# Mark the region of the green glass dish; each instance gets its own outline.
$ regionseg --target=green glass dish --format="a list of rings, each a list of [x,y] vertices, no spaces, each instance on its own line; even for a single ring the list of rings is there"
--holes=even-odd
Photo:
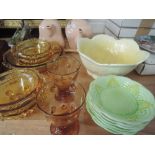
[[[122,126],[122,124],[117,123],[119,122],[113,121],[113,122],[108,120],[108,119],[104,117],[97,112],[95,112],[95,109],[89,106],[88,101],[86,106],[87,110],[91,116],[94,122],[100,126],[101,127],[107,130],[107,128],[109,129],[108,132],[111,128],[112,130],[111,132],[115,134],[135,134],[139,131],[143,129],[148,123],[137,125],[138,126],[133,126],[129,125],[128,127],[126,126],[127,127]]]
[[[111,76],[100,77],[95,80],[91,83],[87,94],[86,101],[86,106],[87,110],[91,116],[95,123],[111,132],[115,134],[135,134],[139,131],[143,129],[147,125],[148,125],[151,120],[155,117],[155,100],[153,94],[143,86],[137,82],[125,77],[119,76],[109,75]]]
[[[90,97],[92,98],[92,101],[96,106],[102,112],[106,115],[111,118],[111,117],[118,121],[120,121],[126,123],[131,123],[146,122],[149,120],[153,119],[155,116],[155,100],[153,94],[143,86],[137,82],[129,79],[129,78],[118,76],[104,76],[106,77],[101,77],[93,81],[90,85],[90,86],[87,97],[91,93]]]

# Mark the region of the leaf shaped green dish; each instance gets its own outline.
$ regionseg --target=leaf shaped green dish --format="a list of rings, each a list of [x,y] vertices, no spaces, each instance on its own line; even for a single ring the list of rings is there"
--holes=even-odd
[[[86,108],[89,113],[91,116],[94,122],[101,127],[102,127],[110,132],[114,133],[115,134],[127,134],[127,135],[131,134],[135,134],[139,131],[143,129],[149,122],[147,123],[138,124],[135,126],[128,125],[124,126],[125,125],[118,123],[120,122],[113,121],[102,115],[96,111],[96,109],[92,106],[91,105],[91,104],[87,99],[86,104]]]
[[[110,76],[99,77],[90,84],[89,90],[87,96],[87,101],[91,100],[93,104],[95,109],[100,113],[113,120],[126,124],[135,125],[147,122],[152,120],[155,116],[155,100],[153,94],[143,86],[137,82],[125,77],[119,76],[110,75]]]

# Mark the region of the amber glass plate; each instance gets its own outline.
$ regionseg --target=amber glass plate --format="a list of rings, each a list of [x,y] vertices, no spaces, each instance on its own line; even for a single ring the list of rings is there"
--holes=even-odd
[[[8,50],[3,56],[3,66],[7,68],[7,69],[20,68],[37,68],[35,69],[42,68],[46,68],[46,64],[49,62],[52,62],[58,59],[61,54],[62,53],[58,53],[58,52],[53,55],[52,56],[51,58],[46,61],[41,63],[41,62],[37,64],[27,63],[21,63],[19,62],[20,60],[17,61],[14,56],[12,52],[10,51],[12,50]]]
[[[39,77],[37,72],[31,69],[13,69],[13,70],[6,72],[0,75],[0,112],[2,112],[12,110],[17,108],[23,105],[30,100],[34,98],[35,98],[36,94],[38,91],[41,85],[41,80]]]
[[[39,64],[47,62],[49,60],[57,53],[61,54],[62,53],[62,49],[60,45],[56,42],[48,43],[47,41],[43,41],[38,39],[28,39],[30,40],[26,40],[19,43],[11,49],[11,51],[13,54],[17,62],[21,65],[39,65]]]

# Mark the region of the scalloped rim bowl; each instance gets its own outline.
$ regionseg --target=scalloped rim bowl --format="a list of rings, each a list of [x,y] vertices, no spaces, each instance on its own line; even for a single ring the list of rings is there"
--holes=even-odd
[[[37,72],[31,69],[12,69],[14,70],[7,71],[0,75],[0,88],[3,93],[1,95],[3,94],[3,96],[1,96],[0,107],[2,106],[13,105],[19,103],[17,102],[21,102],[28,97],[33,93],[36,93],[40,87],[41,81],[41,80]],[[21,95],[17,98],[16,95],[19,94]],[[6,96],[8,96],[7,99],[5,99],[5,95]],[[11,97],[15,97],[13,98],[11,100]],[[3,101],[4,98],[5,100]],[[18,88],[17,86],[18,84]]]
[[[80,49],[80,39],[78,39],[77,44],[77,50],[79,54],[82,61],[82,62],[86,68],[89,75],[90,74],[93,78],[97,78],[98,76],[109,75],[113,74],[116,75],[125,75],[129,73],[135,69],[138,65],[146,60],[151,55],[148,52],[140,50],[141,51],[145,54],[144,59],[141,60],[134,64],[102,64],[97,62],[88,56],[83,53]],[[86,39],[88,39],[87,37]]]

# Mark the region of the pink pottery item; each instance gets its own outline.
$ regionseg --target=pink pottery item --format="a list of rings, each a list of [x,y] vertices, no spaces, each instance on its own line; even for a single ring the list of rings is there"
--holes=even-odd
[[[65,29],[66,36],[69,43],[70,48],[73,49],[77,49],[77,41],[78,37],[86,37],[90,38],[91,37],[93,33],[92,32],[91,27],[87,21],[88,20],[77,19],[73,19],[69,21]]]
[[[63,48],[65,44],[64,41],[64,40],[61,29],[61,25],[59,24],[58,20],[50,19],[46,19],[42,21],[39,26],[39,39],[48,41],[49,42],[55,41],[59,43]]]

